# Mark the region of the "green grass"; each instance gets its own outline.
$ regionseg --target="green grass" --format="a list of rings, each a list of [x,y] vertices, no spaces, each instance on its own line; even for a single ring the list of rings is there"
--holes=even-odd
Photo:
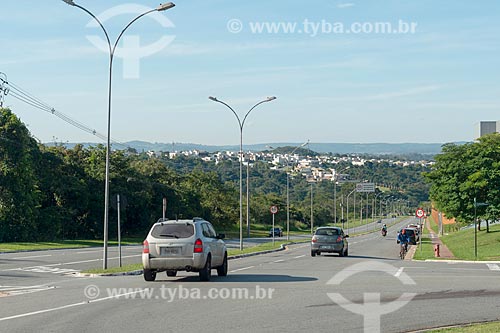
[[[434,254],[434,250],[430,236],[430,233],[424,224],[424,227],[422,237],[422,247],[418,246],[414,255],[413,259],[418,260],[435,259]],[[434,230],[432,227],[435,224],[432,218],[433,217],[429,217],[431,228]]]
[[[98,274],[110,274],[115,273],[130,272],[143,269],[142,263],[138,263],[140,264],[134,264],[126,265],[121,267],[117,267],[109,268],[105,270],[101,269],[93,269],[87,270],[81,273]]]
[[[5,243],[0,243],[0,252],[32,251],[47,250],[56,249],[75,248],[79,248],[98,247],[103,246],[103,240],[65,240],[67,241],[47,242],[39,242],[33,243],[27,242]],[[121,242],[122,245],[137,245],[142,243],[142,239],[128,239]],[[114,241],[110,241],[107,243],[111,246],[116,246],[118,242]]]
[[[475,260],[474,249],[474,228],[453,232],[441,237],[441,239],[445,245],[449,248],[457,260]],[[477,259],[486,261],[491,260],[500,260],[500,225],[490,226],[490,233],[488,233],[484,230],[478,231],[477,235],[478,243],[478,255]],[[422,251],[418,247],[415,253],[414,259],[418,260],[435,259],[433,246],[429,234],[428,230],[424,228],[422,247]],[[430,216],[430,225],[434,232],[437,233],[437,225],[434,220]]]
[[[274,246],[272,242],[271,242],[260,244],[256,246],[245,248],[241,251],[238,249],[229,249],[228,254],[230,256],[259,252],[264,251],[278,249],[282,246],[280,245],[288,242],[281,240],[278,240],[280,239],[276,240]],[[306,241],[309,242],[309,240]]]
[[[433,330],[429,332],[442,333],[452,332],[455,333],[493,333],[500,332],[500,322],[491,322],[493,323],[473,324],[462,327],[459,327]]]
[[[475,260],[474,247],[474,228],[463,230],[443,236],[441,239],[453,253],[457,259],[468,260]],[[478,260],[500,260],[500,225],[490,226],[490,233],[486,233],[486,230],[477,231],[477,245]]]

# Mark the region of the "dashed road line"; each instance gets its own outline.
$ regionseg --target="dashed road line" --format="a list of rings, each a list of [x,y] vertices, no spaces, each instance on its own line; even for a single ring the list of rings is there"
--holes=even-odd
[[[307,256],[305,255],[302,255],[294,257],[294,259],[297,259],[302,258]]]
[[[229,271],[232,272],[230,273],[241,271],[250,269],[256,267],[254,266],[249,266],[247,267],[241,268]]]
[[[40,258],[45,257],[50,257],[53,255],[39,255],[35,256],[31,256],[21,257],[12,258],[8,258],[8,260],[12,260],[25,259]]]
[[[489,270],[494,271],[500,271],[500,266],[497,264],[487,264],[487,265],[489,269]]]
[[[405,267],[401,267],[394,275],[396,277],[400,277],[403,272],[404,268]]]

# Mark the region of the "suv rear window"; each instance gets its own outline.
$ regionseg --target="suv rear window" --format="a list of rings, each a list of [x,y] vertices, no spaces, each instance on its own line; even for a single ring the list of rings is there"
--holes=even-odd
[[[152,229],[151,235],[156,238],[172,238],[176,239],[181,238],[188,238],[194,235],[194,228],[192,224],[173,224],[170,223],[157,225]]]
[[[414,230],[409,229],[405,229],[405,233],[409,236],[410,236],[410,237],[414,235]]]

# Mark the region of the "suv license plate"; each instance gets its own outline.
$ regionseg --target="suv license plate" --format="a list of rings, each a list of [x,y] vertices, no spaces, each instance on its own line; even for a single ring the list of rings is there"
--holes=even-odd
[[[163,255],[178,255],[180,253],[180,249],[178,248],[172,248],[162,247],[164,248],[160,248],[160,254]]]
[[[325,249],[333,249],[333,246],[329,245],[322,245],[324,246],[320,246],[320,248]]]

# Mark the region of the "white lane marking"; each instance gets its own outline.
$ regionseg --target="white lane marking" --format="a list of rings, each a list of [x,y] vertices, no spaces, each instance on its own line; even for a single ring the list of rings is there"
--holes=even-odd
[[[496,264],[487,264],[488,268],[493,271],[500,271],[500,266]]]
[[[85,251],[77,252],[77,254],[84,254],[93,253],[102,252],[102,250],[97,250],[92,251]]]
[[[0,318],[0,322],[15,319],[46,313],[65,309],[84,305],[108,300],[112,299],[116,299],[120,297],[144,292],[145,288],[141,290],[139,290],[127,293],[111,296],[106,297],[98,299],[86,301],[81,302],[62,306],[48,309],[31,312],[2,318]]]
[[[30,256],[22,257],[10,258],[9,260],[27,259],[36,258],[46,257],[50,257],[53,255],[40,255],[36,256]]]
[[[23,271],[39,273],[43,273],[62,274],[71,274],[79,272],[78,270],[70,269],[56,268],[44,266],[35,266],[37,267],[18,269],[22,271]]]
[[[38,286],[0,286],[0,294],[3,296],[14,296],[32,293],[42,291],[53,289],[57,288],[54,286],[40,285],[36,285]]]
[[[230,273],[241,271],[250,269],[256,267],[254,266],[249,266],[247,267],[241,268],[229,271],[232,272]]]
[[[396,277],[398,277],[403,273],[404,267],[402,267],[393,275]]]
[[[298,259],[306,256],[307,255],[302,255],[294,257],[294,259]]]
[[[283,259],[278,260],[274,261],[274,263],[284,262],[286,260]]]
[[[87,304],[87,302],[79,302],[81,303],[77,303],[59,307],[50,309],[40,310],[38,311],[21,314],[8,317],[0,318],[0,321],[5,321],[20,318],[26,317],[30,316],[44,313],[51,312],[64,309],[82,305]]]

